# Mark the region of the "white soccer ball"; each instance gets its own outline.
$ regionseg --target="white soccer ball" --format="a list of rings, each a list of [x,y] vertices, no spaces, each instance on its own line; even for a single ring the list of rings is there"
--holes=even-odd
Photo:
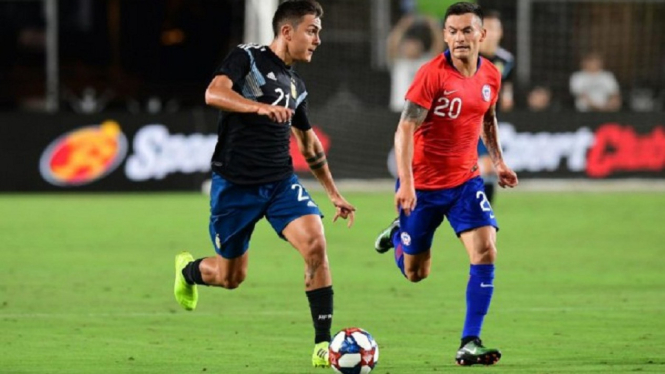
[[[368,332],[360,328],[347,328],[338,332],[333,338],[329,347],[329,356],[331,367],[336,373],[345,374],[369,374],[378,362],[379,354],[379,349],[377,343]]]

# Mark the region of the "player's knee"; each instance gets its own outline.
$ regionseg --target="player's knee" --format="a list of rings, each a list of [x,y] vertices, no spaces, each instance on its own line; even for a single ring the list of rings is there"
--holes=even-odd
[[[416,283],[421,281],[427,278],[429,274],[429,269],[423,268],[416,268],[414,269],[405,269],[405,274],[407,279],[412,282]]]
[[[306,287],[311,286],[311,282],[329,271],[329,266],[326,251],[326,243],[324,235],[316,235],[311,238],[299,248],[303,256],[306,265],[305,276]]]
[[[240,276],[235,276],[227,277],[222,280],[222,286],[227,289],[229,289],[229,290],[238,288],[243,281],[244,281],[245,277],[244,275]]]
[[[222,287],[229,290],[238,288],[242,284],[245,279],[246,275],[246,270],[240,270],[218,277],[217,280],[217,284]]]
[[[497,252],[495,244],[492,240],[489,239],[477,246],[475,263],[494,263],[497,256]]]
[[[315,235],[308,239],[303,245],[301,249],[301,252],[307,263],[314,262],[322,263],[326,261],[326,243],[324,235]]]

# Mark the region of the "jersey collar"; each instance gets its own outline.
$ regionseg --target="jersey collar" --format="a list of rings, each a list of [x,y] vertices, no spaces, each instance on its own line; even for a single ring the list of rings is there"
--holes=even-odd
[[[271,59],[277,64],[287,70],[291,71],[293,67],[288,65],[279,57],[275,54],[269,46],[264,46],[265,51],[269,57]]]
[[[457,68],[455,66],[452,61],[451,53],[449,49],[447,49],[444,53],[444,55],[449,65],[456,71],[461,74]],[[480,54],[479,54],[477,63],[477,67],[476,71],[473,75],[477,74],[480,69],[482,61]]]

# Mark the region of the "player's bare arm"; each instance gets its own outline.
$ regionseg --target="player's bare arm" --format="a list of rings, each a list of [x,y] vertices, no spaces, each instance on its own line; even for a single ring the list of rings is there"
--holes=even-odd
[[[498,126],[496,114],[496,103],[488,109],[483,118],[483,124],[481,136],[496,170],[499,180],[498,184],[502,187],[515,187],[518,183],[517,175],[514,171],[507,167],[503,159],[502,151],[499,140],[498,131]]]
[[[292,126],[292,131],[296,138],[300,153],[302,154],[307,162],[312,173],[323,187],[332,203],[336,208],[336,213],[333,219],[334,223],[338,218],[349,219],[347,227],[353,226],[355,208],[343,198],[337,189],[327,163],[327,159],[322,144],[312,129],[304,131]]]
[[[408,216],[416,205],[416,197],[413,178],[412,164],[413,158],[414,134],[415,130],[423,123],[429,110],[417,104],[407,100],[405,104],[395,136],[395,152],[400,186],[395,196],[395,204],[397,209],[402,208]]]
[[[291,110],[282,106],[270,105],[250,100],[243,97],[233,90],[233,82],[226,75],[218,75],[210,83],[205,93],[205,98],[206,104],[222,110],[241,113],[254,113],[268,117],[275,122],[284,123],[289,121],[294,113]]]

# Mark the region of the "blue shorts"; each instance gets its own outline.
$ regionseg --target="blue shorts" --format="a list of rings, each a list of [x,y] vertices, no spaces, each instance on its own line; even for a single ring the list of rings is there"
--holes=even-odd
[[[282,231],[292,221],[302,216],[314,214],[322,216],[318,207],[298,180],[295,175],[281,181],[259,185],[249,186],[233,184],[214,172],[212,178],[210,203],[211,211],[209,229],[211,239],[216,252],[223,257],[229,259],[241,256],[247,251],[250,239],[256,223],[265,216],[278,235],[283,238]]]
[[[416,207],[408,217],[400,208],[400,238],[404,253],[414,255],[428,251],[431,247],[434,233],[445,217],[449,220],[451,226],[457,235],[472,229],[485,226],[494,226],[498,231],[498,225],[489,202],[486,197],[482,178],[476,177],[455,188],[429,191],[416,190],[417,202]]]

